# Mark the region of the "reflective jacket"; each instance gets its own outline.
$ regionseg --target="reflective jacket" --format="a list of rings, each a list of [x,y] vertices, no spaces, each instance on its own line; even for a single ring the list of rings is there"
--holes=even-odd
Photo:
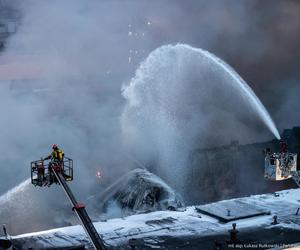
[[[64,153],[62,149],[56,149],[58,150],[53,150],[51,154],[45,158],[45,160],[52,159],[50,160],[57,161],[63,161],[64,155]]]

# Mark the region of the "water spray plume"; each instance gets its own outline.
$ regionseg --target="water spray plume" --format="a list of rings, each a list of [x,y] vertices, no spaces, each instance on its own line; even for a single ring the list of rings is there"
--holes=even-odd
[[[31,180],[30,178],[27,179],[15,187],[11,189],[1,196],[0,197],[0,205],[7,201],[8,200],[10,200],[13,195],[18,193],[22,191],[30,184]]]
[[[228,74],[228,76],[232,78],[232,85],[231,87],[236,89],[243,96],[253,109],[259,116],[264,123],[277,139],[280,139],[280,135],[270,115],[264,106],[256,95],[246,82],[234,71],[235,70],[222,60],[211,53],[203,50],[199,48],[195,48],[188,45],[183,44],[179,44],[174,46],[170,45],[161,47],[152,53],[145,61],[141,66],[138,71],[141,71],[148,66],[145,65],[148,63],[150,57],[155,55],[162,56],[164,51],[171,50],[180,50],[193,51],[196,55],[200,55],[214,63],[214,67],[221,69]],[[125,99],[127,99],[129,105],[133,104],[137,101],[132,98],[135,94],[133,93],[135,86],[137,82],[136,79],[133,79],[129,86],[125,87],[123,92]],[[160,59],[165,60],[164,57]],[[137,78],[140,76],[136,76]]]
[[[229,74],[235,81],[240,88],[241,93],[245,95],[252,107],[254,109],[257,111],[262,120],[269,129],[278,140],[280,139],[280,135],[270,115],[264,106],[256,95],[246,82],[235,72],[233,68],[219,58],[207,51],[204,51],[200,49],[192,48],[194,50],[204,55],[212,60]]]
[[[159,174],[178,189],[184,186],[185,175],[188,171],[184,167],[189,165],[189,154],[192,150],[202,147],[209,147],[215,144],[226,143],[226,139],[254,138],[249,121],[256,122],[260,120],[266,125],[276,138],[281,138],[268,112],[255,94],[242,78],[226,63],[209,52],[183,44],[163,46],[152,52],[141,64],[137,70],[135,75],[128,86],[123,87],[123,95],[126,100],[126,104],[121,119],[124,142],[128,144],[128,148],[143,162],[159,166]],[[176,180],[179,186],[171,182]]]

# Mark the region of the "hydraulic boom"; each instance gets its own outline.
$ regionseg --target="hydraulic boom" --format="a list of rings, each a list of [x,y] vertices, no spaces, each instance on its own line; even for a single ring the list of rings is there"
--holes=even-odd
[[[77,215],[82,224],[82,225],[90,239],[95,249],[100,250],[105,250],[105,247],[103,242],[95,228],[87,212],[86,212],[84,204],[80,203],[78,203],[76,199],[71,190],[67,184],[61,172],[56,170],[53,166],[52,169],[59,183],[60,183],[66,194],[73,206],[73,210]]]
[[[31,162],[31,180],[33,185],[42,187],[46,186],[50,187],[53,183],[60,184],[71,203],[73,207],[72,209],[77,215],[83,227],[90,239],[94,248],[97,250],[105,250],[105,246],[104,242],[99,235],[94,226],[88,214],[85,209],[85,204],[77,202],[76,198],[67,184],[67,181],[73,181],[73,163],[72,159],[65,157],[64,162],[56,163],[50,162],[46,168],[43,160]]]

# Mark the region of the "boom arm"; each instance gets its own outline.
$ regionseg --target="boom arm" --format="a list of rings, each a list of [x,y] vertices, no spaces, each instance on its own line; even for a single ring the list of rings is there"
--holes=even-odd
[[[100,237],[93,224],[85,209],[85,206],[82,204],[77,202],[77,201],[71,190],[67,184],[61,172],[62,171],[58,171],[53,167],[52,166],[52,170],[59,183],[60,183],[66,194],[73,206],[73,211],[75,211],[77,215],[80,220],[82,225],[90,239],[93,245],[96,250],[105,250],[105,246],[103,241]]]

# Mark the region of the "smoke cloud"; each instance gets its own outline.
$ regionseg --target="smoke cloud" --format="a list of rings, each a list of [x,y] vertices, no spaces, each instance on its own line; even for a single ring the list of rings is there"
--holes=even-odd
[[[0,112],[1,116],[0,151],[1,156],[0,195],[29,177],[29,162],[48,154],[53,143],[59,144],[68,156],[74,159],[76,177],[72,186],[79,198],[84,200],[93,190],[96,171],[100,170],[105,181],[102,186],[131,169],[136,162],[150,164],[155,164],[158,158],[150,159],[155,148],[151,147],[151,139],[139,142],[143,152],[132,154],[129,146],[123,141],[120,119],[126,102],[121,95],[121,86],[129,83],[140,63],[155,49],[166,44],[184,43],[210,51],[223,59],[241,75],[267,107],[280,129],[299,124],[297,116],[288,112],[300,105],[296,94],[299,89],[299,74],[296,74],[300,64],[298,42],[300,38],[300,1],[274,1],[271,6],[260,1],[191,1],[124,1],[72,0],[60,1],[56,0],[46,1],[28,0],[26,1],[2,1],[4,7],[20,13],[20,23],[17,33],[9,38],[4,49],[0,54]],[[273,138],[267,130],[239,110],[239,115],[232,115],[233,102],[226,112],[229,123],[217,122],[208,131],[205,138],[195,138],[194,145],[203,146],[201,142],[206,141],[210,145],[225,143],[234,138],[244,142]],[[245,124],[249,134],[245,134],[244,125],[237,130],[217,135],[212,132],[218,128],[235,124]],[[48,202],[52,204],[58,189],[47,191]],[[198,79],[191,76],[189,86],[194,87]],[[206,94],[218,98],[216,93],[211,92]],[[200,110],[205,111],[206,106],[201,105]],[[35,194],[32,190],[31,198],[35,200]],[[151,154],[145,154],[148,149]]]

